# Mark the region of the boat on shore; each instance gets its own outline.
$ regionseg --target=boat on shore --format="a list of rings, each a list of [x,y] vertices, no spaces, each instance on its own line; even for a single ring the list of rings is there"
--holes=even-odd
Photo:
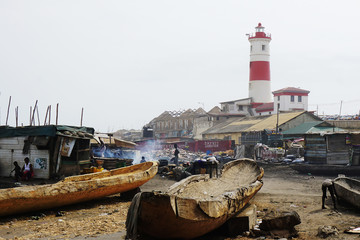
[[[132,166],[94,173],[67,177],[63,180],[53,184],[17,187],[4,189],[0,189],[0,216],[12,215],[21,213],[53,208],[91,200],[107,196],[132,190],[144,184],[156,175],[158,168],[158,162],[146,162],[141,164],[137,164]]]
[[[204,174],[191,176],[173,185],[165,192],[145,192],[139,193],[135,196],[129,209],[126,225],[128,237],[133,238],[139,234],[162,239],[190,239],[201,236],[219,227],[223,224],[230,218],[239,212],[261,188],[263,184],[261,180],[264,173],[263,169],[256,164],[256,162],[250,159],[238,159],[230,162],[224,165],[221,172],[221,177],[217,178],[209,178],[209,176]]]
[[[334,185],[336,196],[341,200],[343,200],[357,208],[360,208],[360,181],[356,179],[345,177],[339,177],[335,179],[333,183]]]
[[[348,176],[358,176],[358,175],[360,171],[360,166],[341,165],[321,164],[290,164],[289,166],[293,169],[300,173],[305,174],[319,175],[328,176],[337,176],[341,174]]]

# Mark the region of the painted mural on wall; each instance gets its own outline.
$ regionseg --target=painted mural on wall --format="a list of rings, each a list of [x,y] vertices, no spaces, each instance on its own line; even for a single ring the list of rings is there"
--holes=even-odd
[[[36,158],[34,164],[34,169],[47,169],[47,159],[45,158]]]

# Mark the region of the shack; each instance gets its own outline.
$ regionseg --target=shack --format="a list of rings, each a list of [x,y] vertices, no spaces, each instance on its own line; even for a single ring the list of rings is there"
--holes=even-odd
[[[296,127],[283,132],[284,138],[289,139],[304,138],[305,143],[305,147],[304,158],[305,162],[317,164],[332,164],[336,165],[340,164],[348,164],[350,158],[349,154],[351,146],[345,142],[348,136],[348,132],[343,129],[334,126],[324,121],[314,121],[310,122],[304,123]]]
[[[348,134],[344,132],[340,133],[339,133],[315,134],[307,134],[305,137],[305,151],[304,158],[305,162],[319,164],[329,164],[340,165],[349,164],[350,158],[350,153],[351,145],[345,143],[348,136]]]
[[[6,126],[0,127],[0,176],[4,177],[8,177],[11,171],[14,167],[13,162],[17,161],[20,166],[23,166],[25,157],[29,158],[34,170],[34,178],[43,179],[57,178],[61,176],[67,176],[80,174],[83,168],[89,167],[91,163],[90,158],[90,141],[93,137],[94,132],[94,128],[57,125],[49,125],[45,126],[12,127]]]

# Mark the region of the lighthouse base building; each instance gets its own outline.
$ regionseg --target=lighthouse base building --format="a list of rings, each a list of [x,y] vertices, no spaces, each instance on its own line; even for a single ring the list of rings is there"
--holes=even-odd
[[[300,111],[308,111],[308,95],[310,91],[298,88],[288,87],[272,92],[273,96],[273,101],[271,102],[258,104],[257,102],[255,105],[251,98],[247,98],[224,102],[220,102],[222,112],[232,114],[237,114],[247,116],[258,116],[289,112]]]

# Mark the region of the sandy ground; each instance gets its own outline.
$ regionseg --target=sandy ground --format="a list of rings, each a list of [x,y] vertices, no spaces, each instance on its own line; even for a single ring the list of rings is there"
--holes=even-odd
[[[131,201],[123,198],[119,194],[110,197],[65,207],[28,214],[0,218],[0,239],[72,239],[76,240],[91,239],[124,239],[126,214]],[[360,239],[359,235],[350,235],[343,232],[348,228],[360,226],[360,211],[341,205],[338,211],[333,211],[330,196],[326,201],[327,209],[321,210],[321,184],[323,180],[330,177],[303,175],[299,174],[285,165],[262,165],[266,171],[263,179],[264,185],[251,202],[256,205],[260,214],[273,210],[296,211],[300,216],[302,223],[296,226],[299,236],[295,239],[322,239],[316,236],[318,227],[324,225],[336,226],[339,230],[339,236],[333,239]],[[164,190],[176,181],[157,176],[141,187],[141,191]],[[247,239],[241,237],[225,239]],[[265,239],[273,239],[269,237]]]

